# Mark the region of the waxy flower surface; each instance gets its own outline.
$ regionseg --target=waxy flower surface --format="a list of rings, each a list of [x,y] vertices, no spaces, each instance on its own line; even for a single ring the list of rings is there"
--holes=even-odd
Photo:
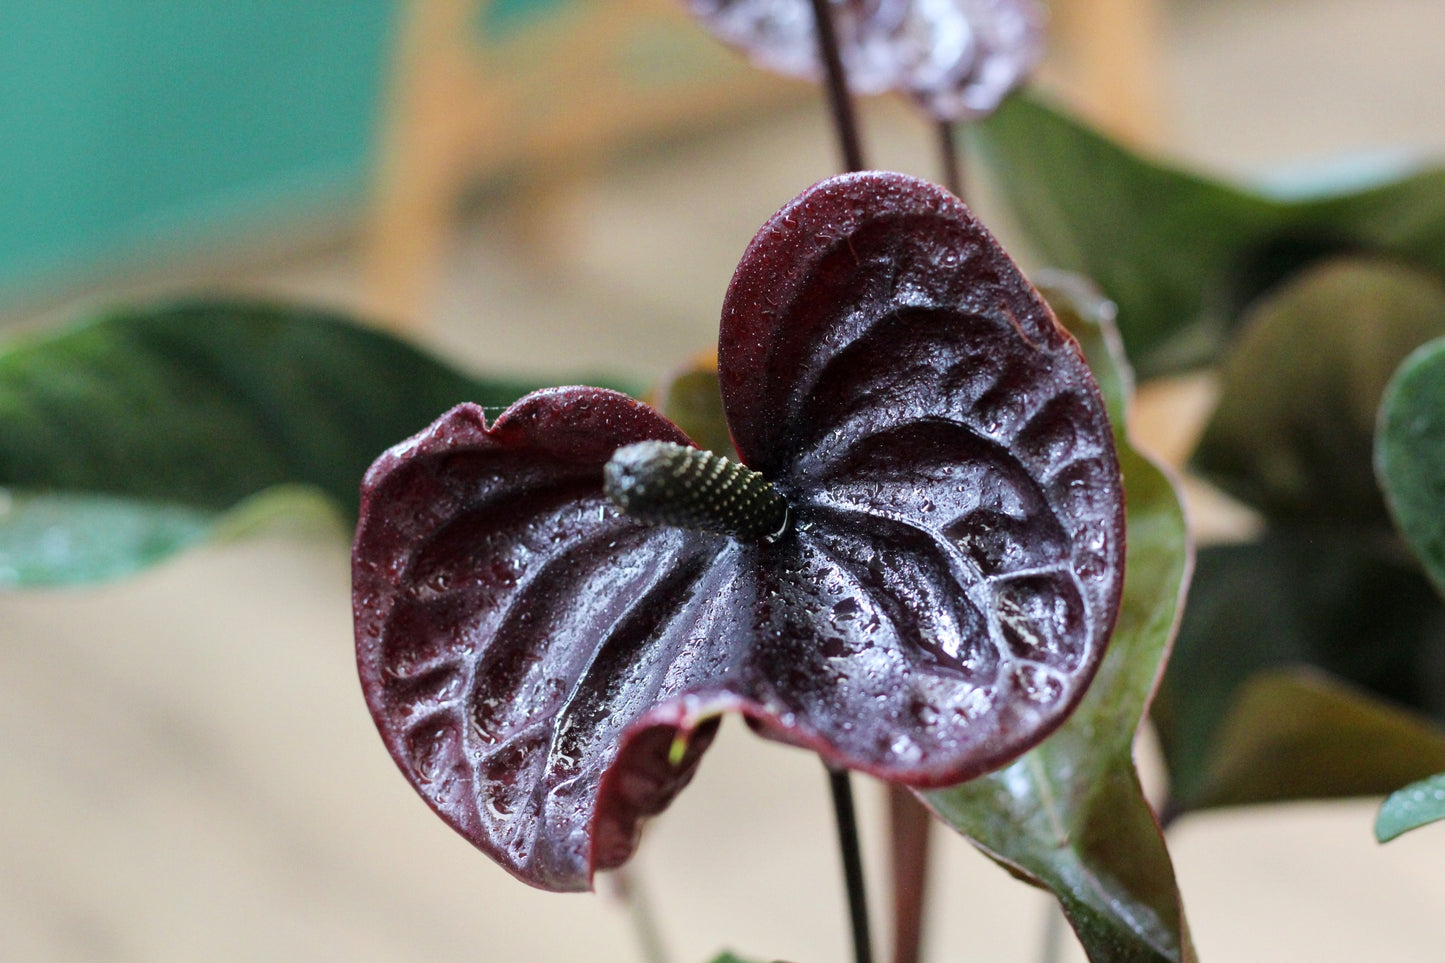
[[[952,784],[1000,766],[1038,742],[1070,713],[1099,663],[1118,606],[1123,564],[1123,490],[1102,401],[1076,346],[992,237],[951,193],[903,175],[872,172],[834,177],[798,196],[767,223],[746,251],[723,303],[718,368],[728,422],[741,460],[768,480],[787,505],[782,531],[744,537],[639,521],[603,495],[603,474],[617,449],[651,440],[688,445],[682,431],[651,409],[613,391],[557,388],[525,396],[489,425],[478,407],[463,404],[379,459],[367,475],[353,561],[358,658],[364,691],[381,734],[409,781],[447,822],[523,880],[551,889],[586,889],[594,870],[618,866],[633,852],[641,819],[662,810],[691,777],[724,712],[738,712],[762,735],[816,751],[825,762],[920,788]]]
[[[908,94],[937,120],[956,121],[976,119],[992,112],[1010,92],[1023,83],[1042,57],[1045,10],[1034,0],[829,0],[841,55],[851,89],[865,95],[895,90]],[[686,0],[689,9],[718,39],[741,50],[760,66],[791,76],[818,80],[823,74],[813,7],[810,0]]]

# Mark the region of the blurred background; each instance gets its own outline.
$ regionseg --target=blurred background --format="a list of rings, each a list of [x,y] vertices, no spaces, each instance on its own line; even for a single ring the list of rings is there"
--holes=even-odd
[[[401,331],[468,368],[559,377],[603,370],[652,381],[715,340],[720,297],[747,239],[780,204],[838,167],[819,91],[750,70],[687,23],[673,0],[314,0],[305,4],[171,0],[58,0],[0,7],[0,337],[41,329],[113,303],[202,291],[270,295],[332,305]],[[289,521],[105,588],[5,595],[0,607],[0,960],[638,960],[628,916],[603,883],[597,896],[550,896],[513,881],[428,813],[385,756],[358,693],[352,664],[346,532]],[[1430,0],[1057,0],[1053,49],[1039,84],[1126,139],[1195,166],[1250,181],[1390,158],[1445,158],[1445,6]],[[1192,815],[1170,837],[1195,939],[1204,960],[1436,960],[1445,882],[1445,828],[1433,827],[1383,848],[1370,835],[1376,800]],[[702,960],[721,949],[801,961],[843,959],[847,938],[824,778],[815,760],[727,726],[693,786],[651,827],[635,865],[674,961]],[[933,959],[1036,960],[1051,902],[940,833],[927,941]],[[871,164],[936,177],[932,131],[895,100],[862,105]],[[878,788],[858,780],[877,910],[884,906]],[[1011,244],[1008,222],[979,179],[970,188],[986,220]],[[1158,418],[1164,432],[1188,433],[1188,405]]]

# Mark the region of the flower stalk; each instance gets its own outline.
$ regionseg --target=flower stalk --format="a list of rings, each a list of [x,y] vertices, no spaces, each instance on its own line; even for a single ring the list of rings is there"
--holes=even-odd
[[[849,89],[829,0],[811,0],[815,18],[820,57],[824,65],[827,91],[841,150],[845,171],[851,172],[865,169],[855,110]]]
[[[957,143],[957,125],[951,120],[940,120],[936,125],[943,185],[958,198],[963,199],[965,189],[961,155]]]
[[[872,963],[872,946],[868,915],[865,883],[863,873],[854,802],[848,771],[827,767],[829,782],[835,814],[852,930],[855,963]]]

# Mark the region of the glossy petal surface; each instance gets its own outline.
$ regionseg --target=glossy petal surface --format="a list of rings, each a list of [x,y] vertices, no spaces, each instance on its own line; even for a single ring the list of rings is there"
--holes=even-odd
[[[593,870],[618,865],[633,852],[639,820],[661,810],[688,780],[723,711],[741,712],[764,735],[816,751],[828,762],[918,787],[949,784],[1006,763],[1055,728],[1075,705],[1098,664],[1118,605],[1123,548],[1122,489],[1104,405],[1074,342],[1058,328],[1046,306],[962,204],[942,189],[899,175],[871,173],[839,177],[808,190],[766,225],[745,254],[724,304],[719,365],[725,407],[738,452],[787,497],[794,521],[782,538],[757,544],[644,524],[616,513],[601,495],[601,468],[616,447],[648,438],[686,442],[672,422],[616,393],[576,387],[528,395],[488,427],[477,409],[464,405],[378,461],[369,474],[354,556],[358,649],[364,685],[378,726],[406,774],[444,819],[526,881],[553,889],[585,888]]]
[[[972,120],[992,112],[1007,94],[1023,82],[1042,56],[1043,9],[1031,0],[832,0],[832,9],[849,86],[859,93],[905,92],[938,120]],[[717,38],[741,50],[760,65],[790,76],[817,79],[822,75],[813,9],[809,0],[687,0],[689,8]]]
[[[1122,426],[1132,382],[1112,320],[1112,309],[1077,278],[1058,278],[1046,290],[1061,319],[1082,343],[1114,414],[1121,463],[1129,489],[1127,582],[1113,639],[1097,676],[1077,711],[1053,734],[1005,768],[962,785],[921,794],[938,815],[1011,872],[1054,893],[1090,960],[1108,963],[1139,961],[1186,963],[1195,959],[1169,854],[1136,772],[1133,748],[1147,706],[1164,665],[1187,588],[1191,548],[1179,495],[1167,473],[1129,445]]]

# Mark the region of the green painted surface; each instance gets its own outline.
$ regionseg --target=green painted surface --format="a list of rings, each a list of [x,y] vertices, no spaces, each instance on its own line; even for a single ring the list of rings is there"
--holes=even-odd
[[[47,0],[0,4],[0,309],[114,270],[151,263],[326,214],[353,210],[362,201],[371,172],[371,150],[400,0]],[[479,27],[495,37],[572,0],[492,0]]]
[[[575,0],[495,0],[484,9],[482,25],[485,30],[504,34],[509,30],[553,9],[561,7]]]
[[[366,182],[368,153],[395,12],[396,0],[211,0],[47,0],[0,5],[0,265],[0,305],[114,265],[170,254],[281,215],[291,218],[356,200]]]

